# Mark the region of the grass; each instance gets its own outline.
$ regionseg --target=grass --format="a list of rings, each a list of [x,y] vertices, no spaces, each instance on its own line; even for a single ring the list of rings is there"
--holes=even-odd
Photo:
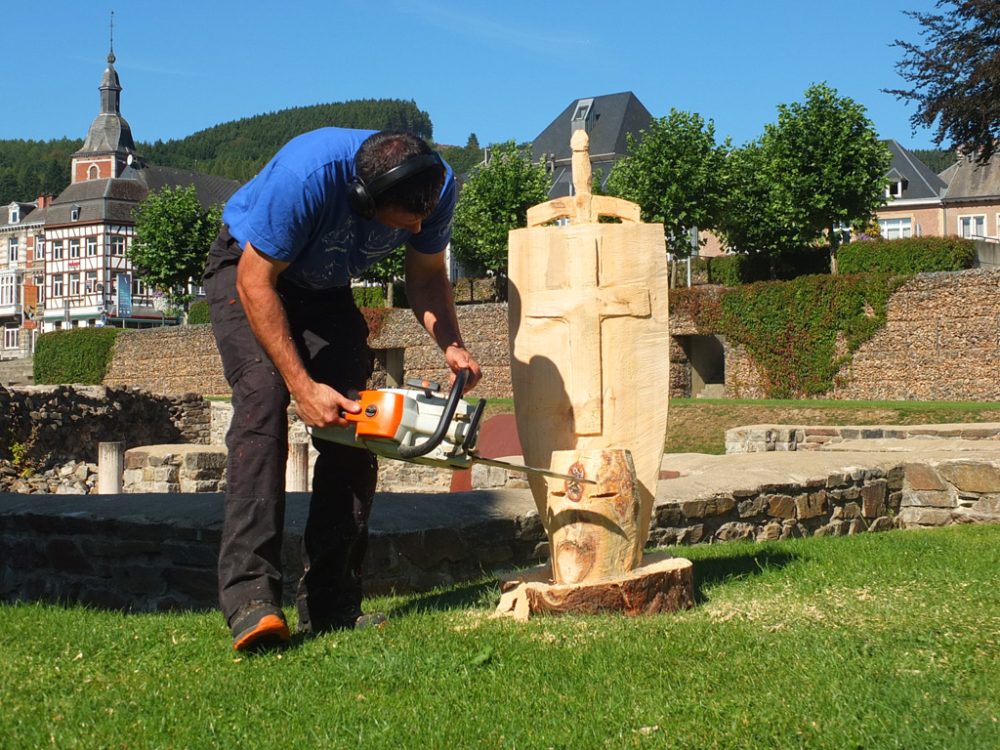
[[[960,402],[786,400],[737,400],[671,399],[665,452],[725,454],[725,431],[734,427],[755,424],[855,425],[891,424],[896,425],[985,422],[1000,422],[1000,402]]]
[[[938,530],[795,540],[781,543],[698,546],[675,551],[695,561],[698,607],[675,615],[630,619],[618,616],[540,618],[524,624],[487,618],[499,595],[492,581],[368,603],[393,615],[384,629],[334,634],[297,644],[283,653],[241,658],[233,656],[220,617],[216,613],[127,614],[34,604],[0,606],[0,747],[16,748],[362,747],[367,748],[993,748],[1000,743],[1000,527],[956,527]]]

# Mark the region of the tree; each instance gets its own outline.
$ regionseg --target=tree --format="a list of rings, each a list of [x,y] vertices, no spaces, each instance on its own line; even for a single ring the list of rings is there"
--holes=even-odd
[[[144,280],[156,289],[165,293],[173,304],[184,305],[190,301],[189,284],[201,275],[209,248],[221,225],[221,205],[204,209],[198,201],[194,186],[167,188],[151,193],[140,203],[135,212],[135,236],[130,255],[134,267]]]
[[[941,12],[903,11],[921,25],[924,45],[896,39],[894,44],[905,52],[895,69],[912,88],[883,90],[901,99],[917,102],[918,108],[911,118],[912,127],[937,127],[934,141],[939,146],[947,140],[953,148],[961,147],[984,164],[997,151],[1000,134],[1000,4],[995,0],[939,0],[935,5]]]
[[[697,114],[671,110],[668,116],[653,120],[648,129],[641,131],[641,140],[634,139],[630,133],[627,137],[627,155],[614,164],[606,187],[611,194],[640,204],[643,221],[664,224],[670,251],[677,255],[688,256],[691,252],[690,230],[695,227],[708,229],[715,227],[722,193],[722,174],[728,142],[720,145],[715,144],[714,124]]]
[[[807,88],[804,102],[779,105],[778,123],[766,125],[761,139],[730,155],[726,170],[725,218],[720,222],[720,231],[729,248],[773,254],[814,245],[825,234],[834,250],[839,240],[838,226],[867,222],[884,201],[884,192],[891,154],[877,135],[862,106],[822,83]]]
[[[394,282],[398,279],[403,278],[405,271],[405,245],[400,245],[389,254],[365,270],[360,277],[363,281],[379,284],[383,289],[386,306],[394,307]]]
[[[462,188],[455,211],[453,226],[452,247],[456,257],[463,261],[480,265],[497,276],[499,295],[504,296],[506,289],[508,231],[526,226],[527,209],[548,199],[549,179],[542,164],[532,164],[529,154],[517,147],[512,140],[492,147],[489,161],[474,168],[468,180]]]

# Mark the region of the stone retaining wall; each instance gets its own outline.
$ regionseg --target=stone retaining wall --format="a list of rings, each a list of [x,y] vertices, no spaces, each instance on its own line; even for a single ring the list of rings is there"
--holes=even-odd
[[[865,440],[951,439],[1000,441],[1000,424],[995,423],[882,426],[812,426],[790,425],[754,425],[737,427],[725,431],[726,454],[776,451],[818,450],[826,446],[834,446],[846,441]]]
[[[209,439],[210,417],[208,402],[195,394],[160,396],[125,387],[85,386],[33,386],[9,389],[0,386],[0,460],[12,460],[12,449],[16,445],[26,451],[24,459],[36,472],[70,460],[96,461],[99,442],[122,441],[129,447],[157,443],[204,443]]]

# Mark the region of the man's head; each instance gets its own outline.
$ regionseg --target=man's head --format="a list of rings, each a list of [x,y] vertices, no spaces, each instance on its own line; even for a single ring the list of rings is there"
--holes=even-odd
[[[355,177],[350,188],[352,207],[369,218],[377,211],[382,214],[386,209],[424,218],[436,208],[445,179],[445,167],[439,156],[419,137],[401,131],[382,131],[371,136],[363,142],[355,158]]]

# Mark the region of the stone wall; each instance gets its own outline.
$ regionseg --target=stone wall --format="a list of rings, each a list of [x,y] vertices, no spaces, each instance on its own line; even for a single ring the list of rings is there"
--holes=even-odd
[[[889,301],[886,327],[861,348],[837,376],[837,385],[827,397],[845,399],[1000,400],[1000,378],[995,377],[995,363],[1000,360],[1000,271],[975,270],[919,275],[904,284]],[[129,385],[157,393],[197,392],[204,394],[227,394],[229,390],[224,380],[209,325],[124,332],[119,336],[105,385]],[[390,309],[381,330],[370,340],[377,364],[371,387],[385,386],[387,369],[395,376],[447,380],[442,356],[408,309]],[[485,369],[477,394],[489,398],[507,398],[511,396],[506,306],[502,304],[459,305],[458,314],[465,341]],[[765,377],[744,348],[726,341],[725,346],[725,384],[727,397],[758,398],[765,396]],[[699,334],[689,316],[677,313],[671,316],[671,396],[689,396],[691,387],[690,364],[678,338]]]
[[[1000,270],[971,270],[961,272],[918,275],[904,284],[888,301],[886,326],[856,352],[850,364],[841,370],[831,397],[841,399],[878,400],[1000,400],[1000,379],[997,375],[997,366],[1000,361]]]
[[[37,472],[70,460],[96,462],[99,442],[123,441],[129,447],[158,443],[206,443],[209,438],[210,420],[209,403],[197,395],[162,396],[127,388],[115,388],[103,386],[61,386],[33,386],[9,389],[0,386],[0,460],[13,458],[11,451],[16,444],[26,451],[24,458]]]
[[[993,423],[880,426],[814,426],[792,425],[754,425],[737,427],[725,431],[726,454],[778,451],[820,450],[825,446],[835,446],[846,441],[867,440],[906,440],[947,439],[1000,441],[1000,424]]]

